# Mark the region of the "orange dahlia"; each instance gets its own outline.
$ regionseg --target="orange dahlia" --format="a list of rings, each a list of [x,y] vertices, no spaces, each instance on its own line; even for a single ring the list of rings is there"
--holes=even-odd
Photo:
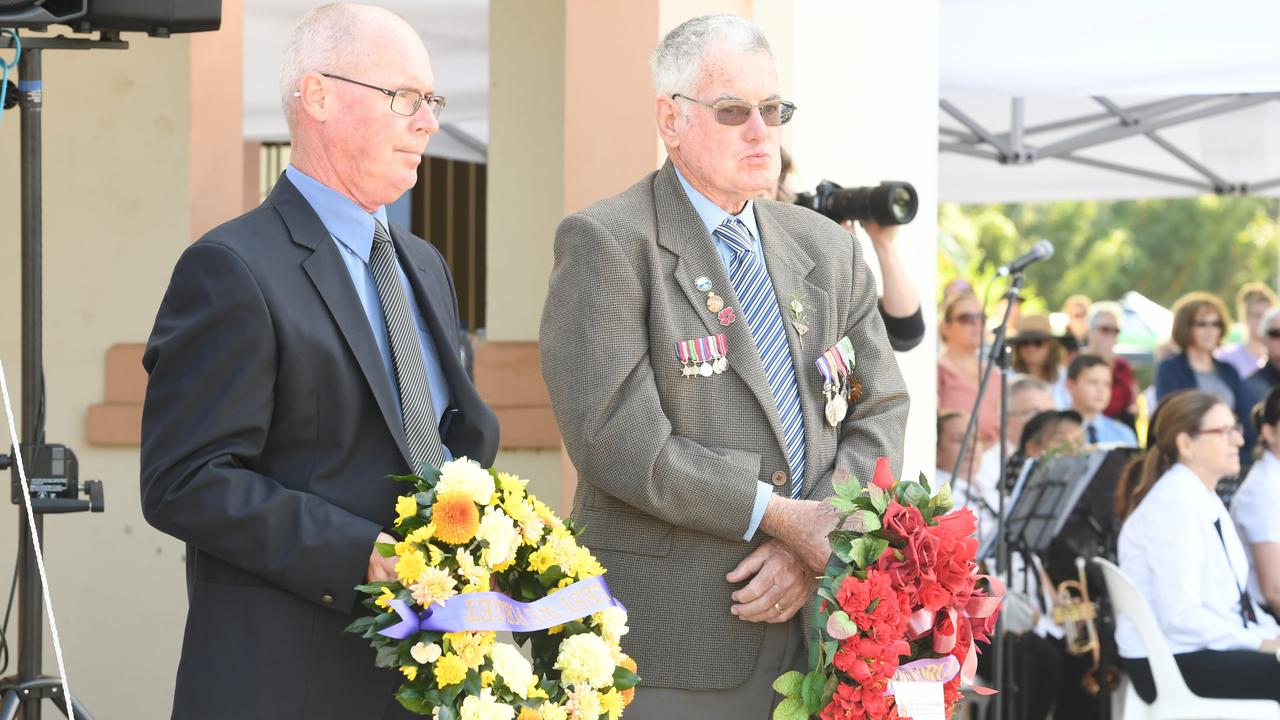
[[[634,673],[638,673],[638,667],[636,662],[631,657],[627,656],[618,664]],[[624,706],[630,705],[634,698],[635,693],[635,689],[631,688],[620,693],[624,702]]]
[[[456,545],[468,542],[473,539],[479,526],[479,512],[470,494],[464,491],[456,490],[438,496],[433,506],[432,519],[436,526],[435,538],[443,542]]]

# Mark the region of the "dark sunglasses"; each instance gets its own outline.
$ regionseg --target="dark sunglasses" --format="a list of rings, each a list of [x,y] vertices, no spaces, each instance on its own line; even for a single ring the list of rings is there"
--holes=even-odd
[[[1120,331],[1118,327],[1112,326],[1099,326],[1094,328],[1094,331],[1100,333],[1107,335],[1117,335]]]
[[[788,101],[778,100],[767,100],[757,105],[738,99],[724,99],[711,104],[680,94],[673,94],[672,99],[684,99],[714,110],[715,122],[728,126],[740,126],[747,122],[753,109],[759,108],[762,119],[766,126],[780,126],[790,121],[796,109],[796,105]]]
[[[1280,329],[1274,328],[1267,330],[1265,334],[1267,338],[1274,339],[1280,339]]]
[[[987,317],[985,314],[977,313],[960,313],[953,316],[949,321],[964,324],[976,324],[984,322]]]
[[[1193,323],[1193,326],[1199,328],[1216,328],[1220,330],[1225,328],[1223,321],[1219,320],[1206,321],[1198,320]]]

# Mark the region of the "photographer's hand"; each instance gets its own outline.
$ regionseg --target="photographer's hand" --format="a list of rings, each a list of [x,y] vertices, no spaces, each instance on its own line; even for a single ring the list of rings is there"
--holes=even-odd
[[[895,242],[900,226],[882,226],[871,220],[866,220],[861,223],[870,239],[878,260],[883,284],[883,294],[881,302],[886,314],[895,318],[906,318],[916,313],[920,307],[919,296],[897,251]],[[855,225],[851,220],[841,224],[851,235],[855,235]]]

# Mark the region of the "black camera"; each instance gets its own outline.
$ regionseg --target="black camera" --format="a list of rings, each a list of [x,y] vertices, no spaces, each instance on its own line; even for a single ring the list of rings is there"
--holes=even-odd
[[[916,190],[908,181],[882,181],[878,186],[845,188],[828,180],[823,180],[813,193],[801,193],[796,196],[794,203],[813,210],[837,222],[871,220],[882,226],[907,224],[913,220],[918,209],[918,196]]]

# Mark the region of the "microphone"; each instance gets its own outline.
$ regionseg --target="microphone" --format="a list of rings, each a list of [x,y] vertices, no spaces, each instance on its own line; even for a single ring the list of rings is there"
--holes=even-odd
[[[1054,245],[1046,239],[1041,239],[1026,253],[1005,266],[1000,267],[997,271],[997,276],[1004,276],[1021,272],[1035,262],[1046,260],[1052,257],[1054,253]]]

